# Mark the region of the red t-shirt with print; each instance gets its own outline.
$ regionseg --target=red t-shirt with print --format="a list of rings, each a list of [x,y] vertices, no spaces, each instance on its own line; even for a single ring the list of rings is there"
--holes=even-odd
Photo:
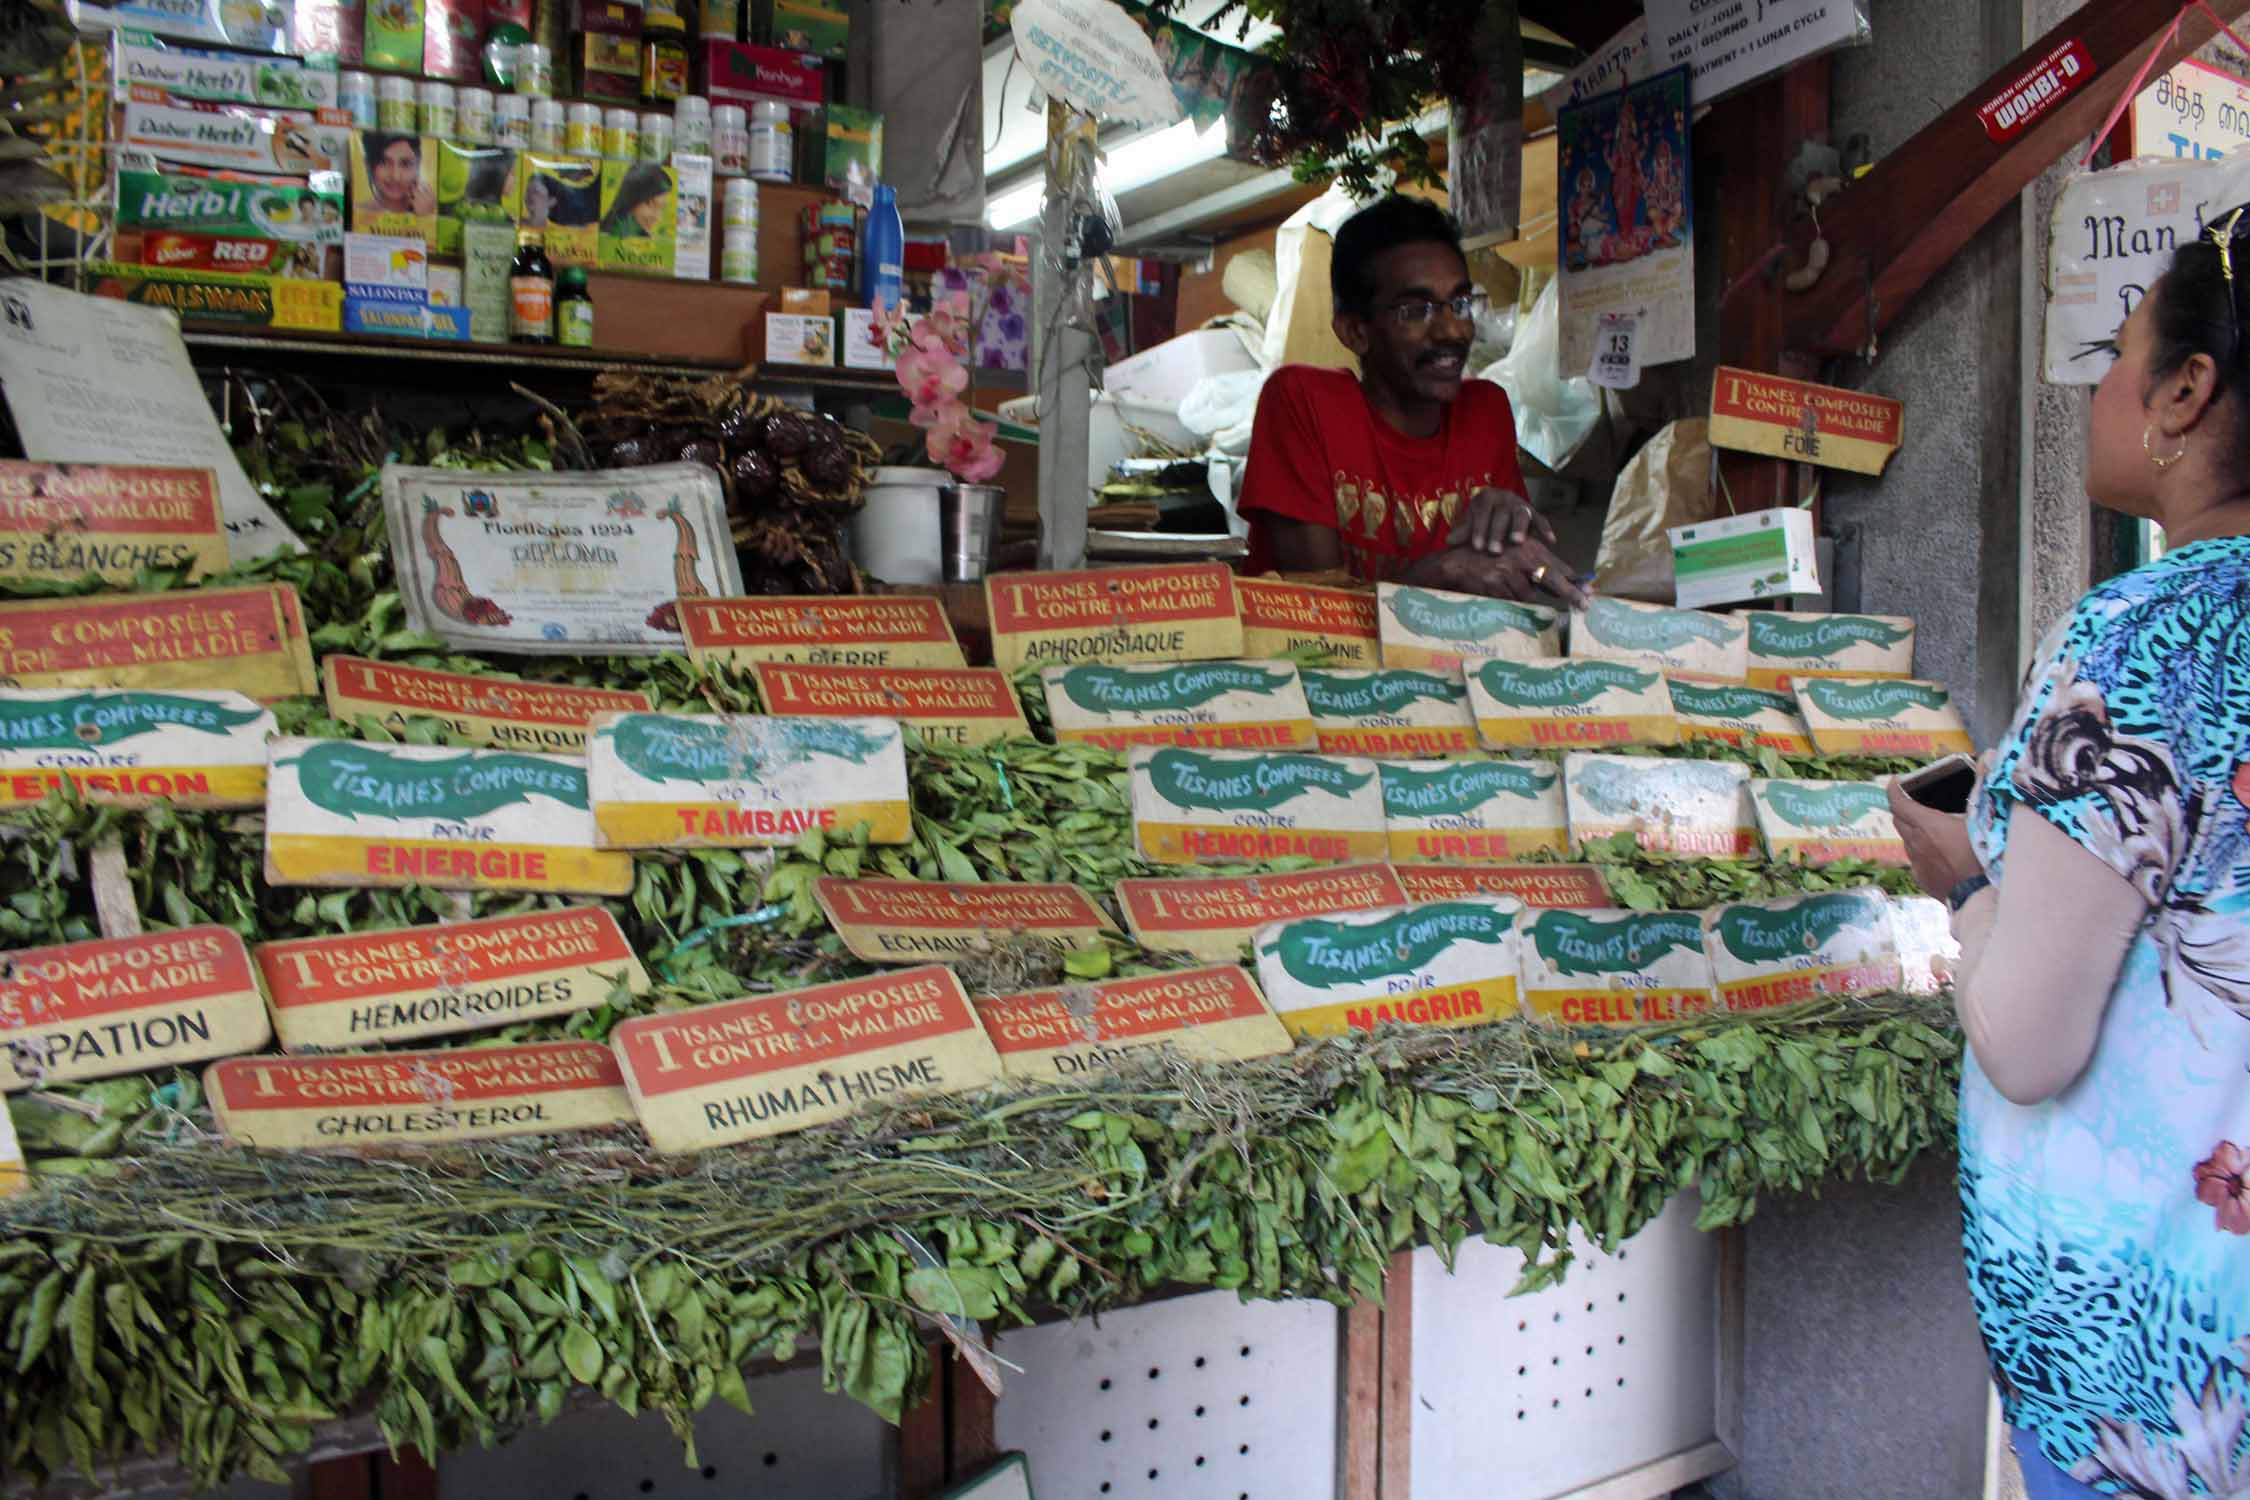
[[[1289,365],[1273,373],[1260,394],[1238,508],[1250,523],[1246,571],[1254,575],[1275,569],[1269,515],[1335,527],[1344,542],[1347,563],[1354,575],[1372,581],[1394,578],[1409,564],[1442,549],[1468,497],[1484,486],[1524,493],[1512,409],[1502,387],[1484,380],[1465,380],[1433,436],[1413,439],[1398,432],[1372,409],[1357,376],[1347,371]]]

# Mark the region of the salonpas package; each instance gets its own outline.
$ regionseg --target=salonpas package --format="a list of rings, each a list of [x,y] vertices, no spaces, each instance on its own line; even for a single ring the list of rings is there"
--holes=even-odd
[[[1681,742],[1719,742],[1739,748],[1768,748],[1782,755],[1809,756],[1815,752],[1792,695],[1748,687],[1702,684],[1675,679],[1668,684]]]
[[[1696,681],[1742,684],[1747,676],[1747,629],[1740,617],[1664,607],[1599,596],[1571,615],[1570,655],[1574,658],[1619,661]]]
[[[1515,923],[1523,903],[1502,895],[1474,895],[1426,904],[1288,921],[1261,929],[1254,941],[1259,978],[1268,1000],[1292,1034],[1301,1038],[1337,1035],[1386,1023],[1455,1028],[1481,1025],[1519,1013],[1519,943]]]
[[[1748,633],[1748,680],[1752,687],[1786,690],[1798,679],[1813,677],[1904,678],[1912,676],[1915,623],[1909,618],[1845,614],[1817,614],[1756,611],[1745,614]]]
[[[1235,749],[1314,749],[1314,726],[1296,666],[1288,662],[1242,661],[1112,665],[1089,663],[1044,668],[1041,680],[1057,739],[1122,749],[1135,745],[1174,745]]]
[[[1398,861],[1509,860],[1538,855],[1564,855],[1569,848],[1561,769],[1552,762],[1539,759],[1385,761],[1380,767],[1390,857]]]
[[[1622,834],[1632,834],[1643,849],[1655,854],[1700,858],[1740,858],[1755,852],[1757,837],[1748,789],[1750,774],[1748,766],[1714,761],[1663,759],[1573,753],[1565,758],[1565,793],[1572,843],[1579,848]]]
[[[1384,582],[1378,589],[1378,623],[1384,667],[1455,669],[1467,662],[1489,659],[1538,660],[1560,655],[1559,614],[1540,606]]]
[[[1671,699],[1661,672],[1615,662],[1563,659],[1546,662],[1488,661],[1470,664],[1467,676],[1470,704],[1482,743],[1495,749],[1670,745],[1680,737]]]
[[[1147,858],[1160,863],[1195,863],[1303,857],[1331,862],[1383,858],[1386,849],[1382,795],[1375,761],[1307,754],[1210,751],[1166,747],[1131,751],[1131,794],[1138,847]]]
[[[1456,671],[1434,672],[1410,669],[1328,670],[1306,668],[1299,672],[1319,748],[1323,753],[1389,757],[1428,757],[1474,753],[1478,746],[1476,728],[1470,713],[1467,690]]]
[[[1707,949],[1724,1006],[1733,1011],[1764,1009],[1817,997],[1880,992],[1900,988],[1902,974],[1889,899],[1875,890],[1853,890],[1770,901],[1734,903],[1713,908],[1702,915]]]
[[[1693,912],[1647,912],[1606,909],[1528,909],[1517,916],[1525,1008],[1537,1016],[1570,1024],[1627,1025],[1676,1020],[1708,1011],[1716,1004],[1712,967],[1705,949],[1701,916]]]
[[[1824,756],[1895,755],[1934,760],[1953,753],[1972,754],[1974,746],[1947,688],[1937,683],[1890,679],[1803,678],[1796,682],[1798,705],[1818,752]]]
[[[1908,862],[1905,848],[1888,803],[1886,785],[1876,782],[1843,782],[1758,778],[1751,781],[1751,794],[1759,829],[1769,854],[1774,860],[1817,866],[1844,861],[1866,861],[1903,866]]]

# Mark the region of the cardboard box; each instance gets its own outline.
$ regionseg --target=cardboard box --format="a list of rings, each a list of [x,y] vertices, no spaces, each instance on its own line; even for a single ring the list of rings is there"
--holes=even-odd
[[[749,105],[766,100],[784,102],[800,109],[816,109],[825,102],[825,69],[818,58],[782,49],[711,40],[699,43],[693,53],[696,90],[709,96],[715,104]]]
[[[510,213],[519,226],[543,229],[545,252],[556,269],[569,265],[592,267],[599,264],[598,230],[601,204],[602,159],[525,152],[521,155]]]
[[[602,169],[602,210],[598,236],[598,262],[603,269],[669,276],[675,274],[678,224],[677,182],[672,168],[648,163],[605,160]]]
[[[592,85],[596,75],[620,76],[631,80],[634,98],[638,95],[641,44],[638,36],[620,36],[597,33],[582,33],[573,51],[585,98],[596,97]]]
[[[887,349],[876,342],[873,310],[847,307],[841,314],[843,330],[841,344],[844,366],[851,369],[892,370],[896,368],[896,362]]]
[[[472,84],[482,83],[482,40],[485,24],[484,0],[424,0],[425,14],[422,71],[429,78]]]
[[[832,302],[829,292],[798,287],[788,287],[781,290],[781,311],[791,314],[826,317],[832,313]]]
[[[254,105],[294,110],[335,109],[338,105],[337,70],[288,59],[229,53],[180,44],[138,31],[118,31],[113,54],[113,78],[121,88],[154,88],[175,99]]]
[[[382,71],[416,73],[421,69],[424,59],[424,21],[423,0],[368,0],[365,10],[363,57],[367,68]]]
[[[431,265],[428,269],[427,302],[433,308],[465,308],[464,271],[460,265]]]
[[[847,56],[850,27],[850,16],[844,9],[810,0],[757,0],[755,34],[768,46],[838,60]]]
[[[293,0],[294,41],[297,51],[307,59],[332,59],[339,67],[358,68],[362,63],[364,47],[365,6],[357,0]]]
[[[178,271],[113,263],[94,263],[90,292],[123,300],[169,308],[184,320],[293,331],[340,332],[343,288],[338,283],[199,271]]]
[[[476,342],[501,343],[508,341],[510,312],[508,278],[515,247],[514,223],[467,220],[463,226],[462,302],[470,314],[470,336]]]
[[[825,183],[829,190],[862,208],[871,207],[874,184],[881,180],[884,116],[875,111],[832,104],[824,112],[823,154],[809,176]]]
[[[672,165],[676,195],[674,277],[701,280],[710,278],[715,189],[712,159],[707,155],[674,153]]]
[[[420,304],[428,300],[428,246],[414,238],[352,234],[346,237],[344,249],[344,283],[349,294],[361,300]]]
[[[765,362],[829,366],[835,363],[835,325],[829,317],[771,313],[766,316]]]
[[[1820,593],[1813,519],[1808,511],[1793,508],[1760,510],[1668,530],[1675,566],[1676,600],[1681,608]]]
[[[578,33],[639,38],[644,28],[644,7],[630,0],[574,0],[571,10],[571,30]]]
[[[427,243],[436,239],[436,173],[437,139],[377,131],[364,131],[351,133],[351,228],[354,233],[417,238]]]
[[[346,291],[343,300],[343,332],[463,342],[469,337],[470,320],[466,308],[432,306],[425,302],[408,302],[368,299]]]
[[[518,153],[514,148],[469,146],[443,140],[437,144],[436,191],[437,213],[432,244],[437,254],[460,255],[463,223],[470,218],[512,223],[513,217],[508,206],[519,170]]]

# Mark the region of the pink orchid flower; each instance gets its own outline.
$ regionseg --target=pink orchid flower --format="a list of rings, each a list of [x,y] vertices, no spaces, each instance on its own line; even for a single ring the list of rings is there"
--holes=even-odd
[[[926,445],[929,456],[966,482],[980,483],[993,477],[1003,467],[1004,457],[995,447],[996,424],[975,422],[964,409],[956,420],[934,428],[928,434]]]
[[[902,352],[898,359],[896,375],[901,389],[916,408],[942,404],[950,401],[967,388],[968,374],[949,353],[928,351],[916,345]]]

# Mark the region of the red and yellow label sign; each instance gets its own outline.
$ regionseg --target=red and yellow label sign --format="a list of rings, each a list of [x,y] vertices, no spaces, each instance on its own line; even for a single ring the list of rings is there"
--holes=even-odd
[[[1223,564],[1190,564],[1088,571],[1003,573],[987,577],[986,589],[995,665],[1006,672],[1027,664],[1045,667],[1083,662],[1121,663],[1201,660],[1243,657],[1244,634],[1233,575]]]
[[[296,591],[286,584],[0,603],[0,687],[92,686],[232,689],[264,702],[316,693],[318,681]]]
[[[679,626],[686,639],[689,657],[698,662],[781,662],[826,666],[965,668],[967,664],[940,601],[926,596],[891,595],[858,597],[796,596],[679,599]]]
[[[1879,474],[1903,441],[1903,402],[1871,394],[1721,366],[1715,375],[1709,431],[1711,445],[1868,474]]]
[[[1243,629],[1243,657],[1266,660],[1309,651],[1327,652],[1330,666],[1373,669],[1382,665],[1376,596],[1370,592],[1293,583],[1271,578],[1235,580]]]
[[[1419,903],[1454,899],[1465,895],[1492,894],[1512,896],[1535,908],[1597,908],[1615,905],[1598,868],[1592,865],[1540,864],[1500,865],[1458,864],[1419,864],[1399,862],[1392,866],[1407,902]]]
[[[1290,1038],[1246,971],[1232,964],[1116,981],[1071,990],[1049,989],[976,1000],[975,1007],[1008,1075],[1047,1080],[1096,1073],[1132,1050],[1170,1045],[1187,1057],[1213,1061],[1246,1060],[1289,1051]]]
[[[206,926],[148,935],[15,950],[0,961],[0,1088],[11,1090],[132,1073],[257,1050],[270,1039],[266,1010],[242,939],[226,928]]]
[[[1184,952],[1214,960],[1235,959],[1259,927],[1281,920],[1398,905],[1410,898],[1389,865],[1373,863],[1287,874],[1201,879],[1127,879],[1117,882],[1117,899],[1136,941],[1152,951]]]
[[[223,1135],[236,1144],[271,1149],[388,1149],[598,1128],[629,1123],[634,1115],[614,1057],[597,1042],[569,1041],[493,1048],[301,1058],[236,1058],[213,1064],[205,1073],[205,1086]]]
[[[451,673],[332,655],[321,664],[329,713],[346,722],[369,716],[396,733],[412,715],[443,719],[453,734],[469,743],[497,748],[583,754],[591,717],[604,712],[647,711],[655,705],[646,693],[527,682],[512,678]]]
[[[882,716],[912,726],[924,741],[974,748],[1000,739],[1030,736],[1020,702],[1005,673],[989,668],[919,668],[840,666],[813,667],[760,662],[752,668],[766,712],[773,715],[816,717]]]
[[[214,472],[208,469],[103,465],[76,465],[0,460],[0,577],[12,581],[70,582],[92,573],[113,584],[129,584],[139,570],[187,568],[197,573],[216,573],[227,565],[227,547]]]
[[[1075,885],[1026,883],[942,883],[905,880],[820,878],[815,881],[815,897],[851,952],[871,962],[896,964],[942,961],[989,949],[994,941],[1025,937],[1047,938],[1068,947],[1084,946],[1115,926],[1085,892]]]

